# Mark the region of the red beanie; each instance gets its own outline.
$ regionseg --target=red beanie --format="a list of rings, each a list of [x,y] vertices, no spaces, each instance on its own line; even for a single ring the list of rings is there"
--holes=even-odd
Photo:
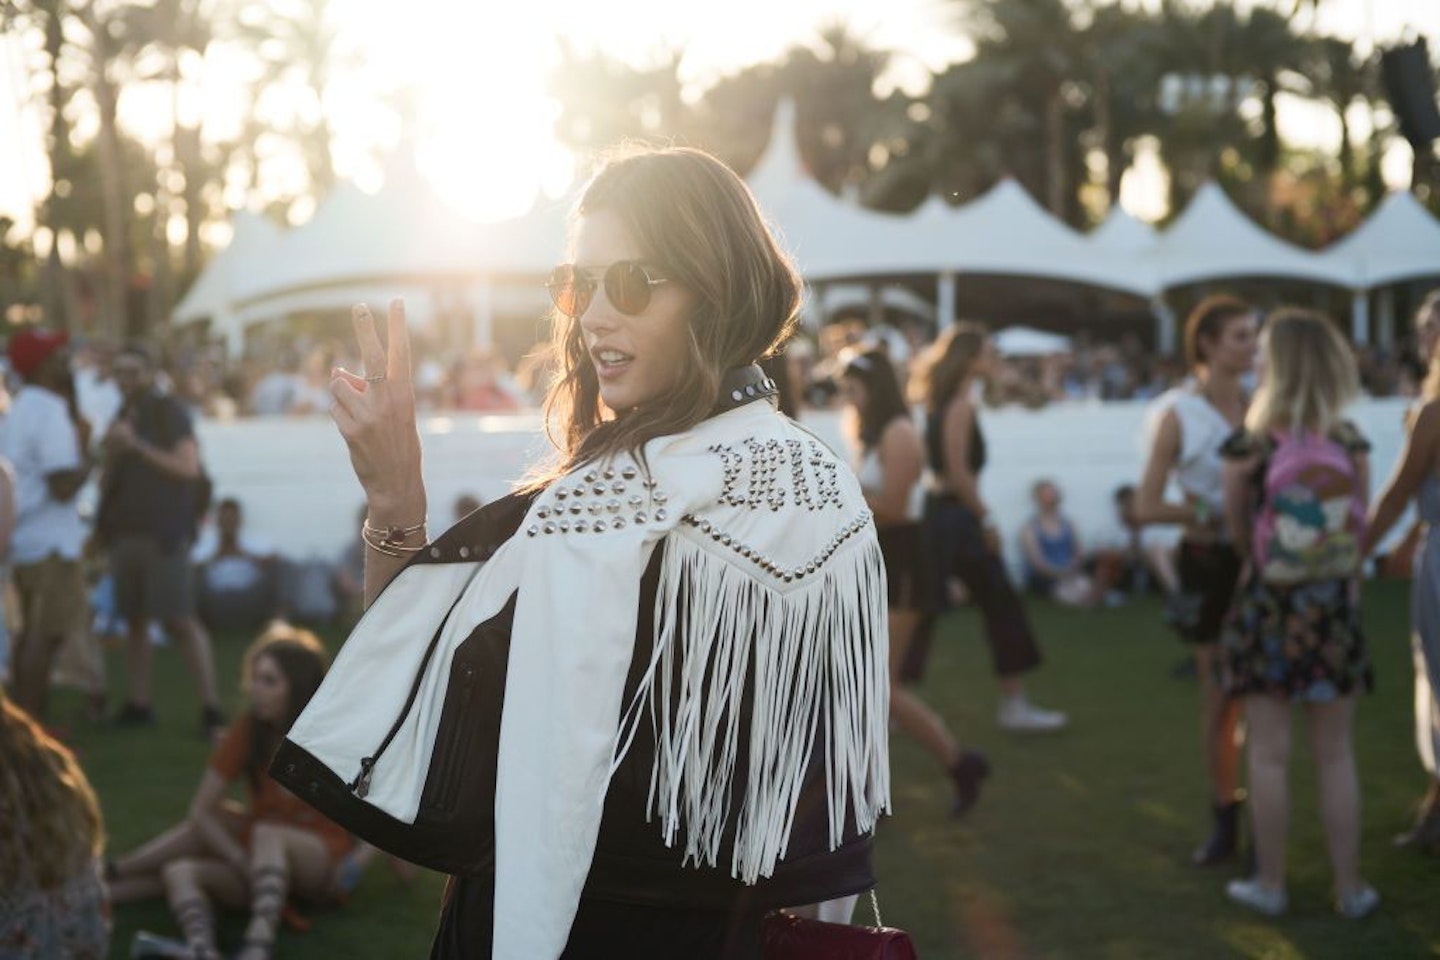
[[[68,336],[62,332],[45,331],[27,327],[16,332],[8,339],[7,352],[11,365],[15,372],[25,379],[29,379],[54,352],[68,344]]]

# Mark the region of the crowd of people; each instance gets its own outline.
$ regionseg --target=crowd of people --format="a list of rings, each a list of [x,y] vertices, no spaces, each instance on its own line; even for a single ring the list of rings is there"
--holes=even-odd
[[[980,731],[952,729],[919,693],[938,617],[961,601],[978,608],[995,678],[994,724],[1008,735],[1058,734],[1071,718],[1031,700],[1026,682],[1045,660],[1022,590],[1081,609],[1123,602],[1133,592],[1161,593],[1165,620],[1195,652],[1210,810],[1196,865],[1237,860],[1248,809],[1255,870],[1225,887],[1234,903],[1270,917],[1285,913],[1291,707],[1306,712],[1339,916],[1358,920],[1381,902],[1360,871],[1359,779],[1350,740],[1356,703],[1374,684],[1360,608],[1362,564],[1412,501],[1419,504],[1413,611],[1417,750],[1431,785],[1402,844],[1440,854],[1440,482],[1440,292],[1416,316],[1420,354],[1430,359],[1394,474],[1372,504],[1368,444],[1343,411],[1361,392],[1361,364],[1328,317],[1212,296],[1186,318],[1184,367],[1145,381],[1117,346],[1025,376],[1005,366],[986,327],[958,322],[927,344],[834,329],[824,347],[776,353],[795,333],[801,286],[738,177],[700,151],[672,148],[615,158],[594,177],[578,210],[572,257],[547,284],[557,309],[550,388],[559,458],[492,505],[462,499],[447,532],[430,536],[415,415],[430,401],[498,411],[529,403],[486,354],[467,355],[440,377],[411,352],[402,303],[391,303],[384,345],[368,308],[356,309],[357,346],[269,370],[245,393],[248,412],[332,415],[366,496],[355,541],[335,563],[302,570],[244,527],[243,504],[216,496],[195,439],[193,378],[163,377],[145,346],[74,356],[64,335],[31,328],[12,334],[5,352],[18,383],[0,435],[0,547],[17,600],[18,633],[0,640],[0,879],[0,951],[24,957],[105,955],[109,904],[163,897],[180,937],[138,936],[133,955],[219,958],[216,908],[244,912],[243,960],[269,957],[296,899],[340,903],[381,848],[402,877],[419,864],[451,874],[431,956],[611,956],[620,942],[639,955],[757,958],[778,910],[843,923],[875,880],[871,847],[876,820],[890,809],[888,729],[916,738],[934,758],[958,818],[978,804],[991,767]],[[1038,478],[1019,542],[1026,583],[1014,584],[980,479],[989,459],[981,407],[1022,380],[1068,396],[1153,396],[1145,472],[1114,491],[1116,537],[1085,547],[1055,478]],[[202,704],[197,730],[213,749],[183,821],[124,855],[106,854],[103,809],[49,714],[48,690],[69,649],[87,673],[95,717],[129,729],[155,725],[155,636],[178,647]],[[241,710],[227,717],[216,679],[212,631],[247,633]],[[108,712],[95,613],[122,637],[125,701]],[[844,411],[846,449],[832,452],[802,427],[809,403]],[[354,624],[339,663],[302,622]],[[93,481],[100,491],[93,524],[80,515],[79,491]],[[224,799],[233,783],[248,787],[246,805]]]
[[[268,340],[242,357],[232,357],[219,344],[179,347],[157,358],[157,379],[195,415],[216,418],[323,415],[330,410],[329,370],[355,362],[352,348],[338,340],[297,333]],[[997,354],[986,382],[985,402],[991,406],[1015,405],[1035,409],[1062,403],[1154,400],[1189,376],[1184,357],[1152,351],[1134,333],[1103,341],[1082,330],[1066,350],[1042,353]],[[536,408],[542,403],[554,366],[543,343],[512,365],[499,350],[477,345],[458,354],[424,338],[416,342],[416,407],[422,411],[502,414]],[[884,342],[890,355],[903,369],[935,339],[934,322],[917,316],[872,328],[865,320],[847,316],[830,320],[817,332],[799,329],[787,348],[801,377],[800,398],[805,407],[823,409],[839,405],[834,373],[840,353],[860,342]],[[1391,346],[1353,346],[1363,394],[1374,397],[1417,397],[1426,366],[1411,336]],[[120,402],[110,369],[118,348],[98,339],[75,344],[77,385],[83,410],[90,422],[102,424]]]

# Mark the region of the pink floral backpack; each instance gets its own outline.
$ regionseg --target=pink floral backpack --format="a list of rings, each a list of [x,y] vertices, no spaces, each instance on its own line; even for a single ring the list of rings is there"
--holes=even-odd
[[[1284,586],[1313,581],[1350,577],[1358,571],[1365,528],[1365,494],[1352,452],[1333,437],[1313,432],[1293,433],[1276,432],[1270,436],[1270,451],[1262,467],[1260,508],[1254,522],[1252,544],[1255,567],[1263,582]]]

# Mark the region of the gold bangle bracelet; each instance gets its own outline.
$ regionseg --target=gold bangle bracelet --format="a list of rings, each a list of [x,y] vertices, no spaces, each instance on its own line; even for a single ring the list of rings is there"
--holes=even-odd
[[[424,531],[426,527],[426,521],[422,520],[419,524],[408,526],[392,525],[385,528],[378,528],[371,526],[367,518],[362,525],[361,536],[366,545],[377,552],[387,556],[400,557],[419,552],[424,549],[426,545],[423,539],[419,545],[408,545],[404,542],[409,536]]]

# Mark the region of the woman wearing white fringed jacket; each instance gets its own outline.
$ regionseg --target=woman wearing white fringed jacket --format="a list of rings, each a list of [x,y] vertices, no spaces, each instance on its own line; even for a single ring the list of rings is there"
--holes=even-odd
[[[800,284],[739,177],[698,150],[642,151],[610,160],[588,184],[575,213],[572,260],[550,276],[560,374],[546,404],[558,461],[527,485],[429,542],[402,307],[391,304],[388,354],[367,311],[357,308],[356,325],[368,376],[336,371],[334,415],[368,499],[366,613],[271,767],[282,783],[379,847],[453,874],[431,956],[521,958],[628,956],[760,957],[761,918],[770,909],[847,897],[872,887],[871,833],[889,804],[885,576],[871,516],[855,478],[826,446],[773,408],[774,384],[753,364],[783,344],[798,316]]]

